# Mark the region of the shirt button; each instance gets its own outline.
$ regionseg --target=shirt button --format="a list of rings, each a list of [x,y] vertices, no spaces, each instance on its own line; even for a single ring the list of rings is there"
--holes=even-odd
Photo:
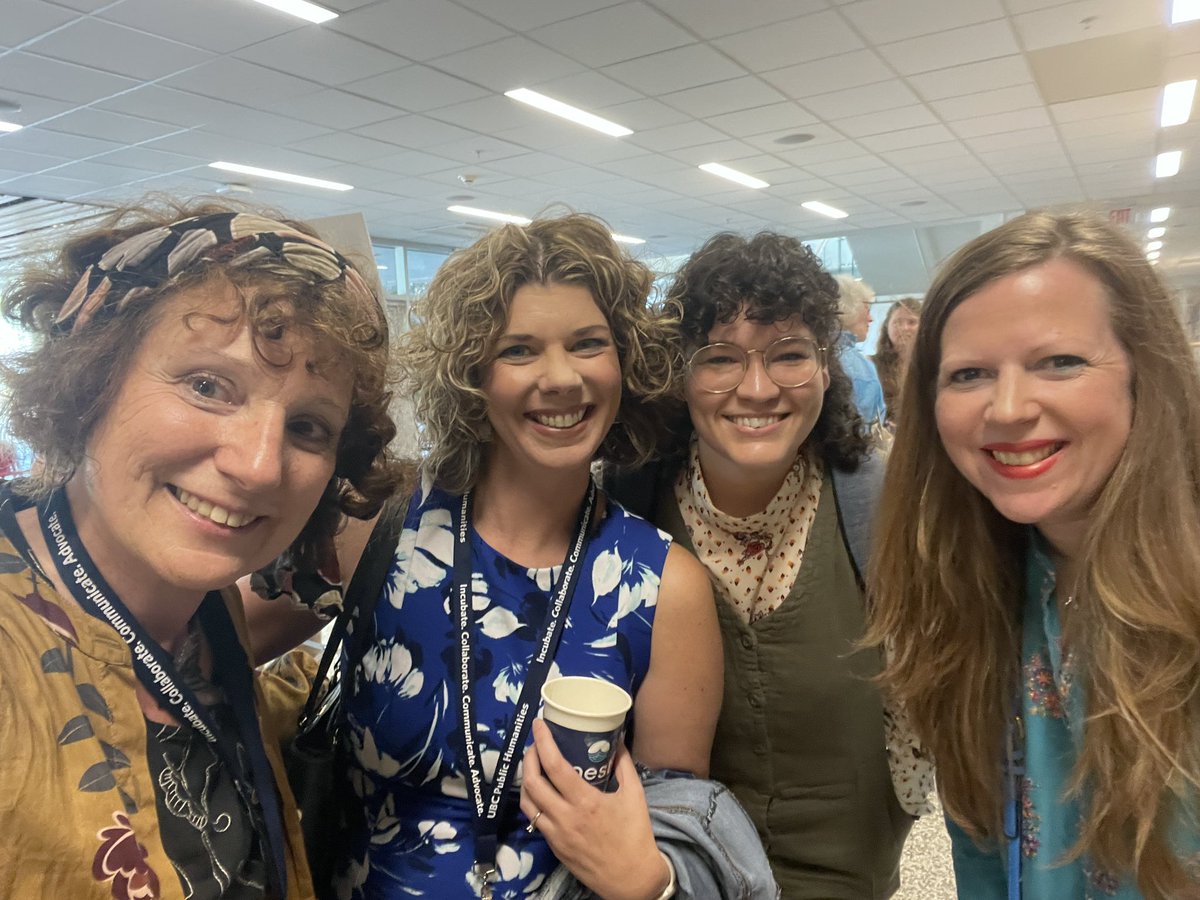
[[[756,694],[750,694],[748,698],[748,702],[752,707],[757,708],[761,707],[762,703],[762,699]]]
[[[742,646],[746,649],[753,649],[755,645],[755,639],[749,635],[744,635],[741,639]]]

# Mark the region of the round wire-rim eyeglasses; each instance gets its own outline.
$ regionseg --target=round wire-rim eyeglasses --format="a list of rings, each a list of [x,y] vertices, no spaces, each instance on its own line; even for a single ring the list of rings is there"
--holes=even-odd
[[[797,388],[808,384],[825,365],[826,348],[807,338],[797,337],[784,337],[774,341],[762,350],[757,349],[747,350],[735,344],[723,342],[710,343],[696,350],[689,359],[688,370],[694,387],[705,393],[720,394],[732,392],[740,386],[749,370],[750,353],[762,354],[763,367],[768,378],[781,388]]]

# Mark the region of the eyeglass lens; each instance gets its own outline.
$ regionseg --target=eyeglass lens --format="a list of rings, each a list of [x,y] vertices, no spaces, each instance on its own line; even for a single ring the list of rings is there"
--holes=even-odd
[[[766,373],[777,386],[784,387],[799,387],[809,382],[820,368],[819,352],[816,343],[806,338],[783,338],[772,343],[764,350],[746,351],[737,345],[725,343],[710,344],[696,351],[690,362],[690,373],[695,387],[705,392],[718,393],[734,390],[743,380],[748,369],[750,353],[762,353]]]

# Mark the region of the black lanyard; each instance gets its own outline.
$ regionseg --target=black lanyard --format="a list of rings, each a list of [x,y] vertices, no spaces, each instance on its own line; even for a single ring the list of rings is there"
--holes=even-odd
[[[529,664],[507,740],[497,763],[489,794],[485,802],[486,783],[481,764],[477,723],[473,711],[472,690],[476,680],[472,646],[474,635],[474,618],[472,610],[472,557],[469,540],[471,517],[471,492],[464,494],[455,522],[454,575],[451,596],[456,602],[460,652],[459,711],[465,754],[464,773],[473,804],[475,860],[474,871],[481,881],[485,898],[491,895],[490,884],[495,881],[500,820],[505,808],[505,793],[515,768],[517,752],[524,746],[540,697],[540,691],[554,659],[577,581],[577,571],[585,556],[595,509],[597,488],[591,481],[574,538],[570,544]]]
[[[273,866],[267,870],[279,898],[288,896],[283,825],[273,774],[265,752],[255,708],[252,670],[220,592],[208,592],[198,610],[199,622],[212,645],[214,677],[224,686],[249,758],[249,772],[239,757],[236,739],[218,728],[212,715],[177,673],[171,656],[149,637],[99,572],[78,535],[64,491],[59,490],[38,511],[40,526],[60,577],[84,611],[109,624],[131,648],[134,671],[144,687],[201,734],[216,749],[231,774],[253,822],[255,793],[266,825],[265,851]]]

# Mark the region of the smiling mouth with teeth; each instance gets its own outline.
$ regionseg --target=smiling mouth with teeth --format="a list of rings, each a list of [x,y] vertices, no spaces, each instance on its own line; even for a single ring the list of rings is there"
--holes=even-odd
[[[1046,459],[1061,450],[1064,445],[1061,441],[1037,448],[1020,452],[1010,452],[995,450],[989,451],[995,460],[1005,465],[1012,466],[1029,466]]]
[[[175,497],[191,511],[217,524],[234,529],[243,527],[257,520],[258,516],[245,515],[227,510],[210,502],[199,498],[180,488],[172,486],[171,490]]]
[[[764,428],[782,421],[783,416],[778,414],[766,416],[728,416],[729,421],[738,426],[752,428]]]
[[[568,413],[552,414],[530,413],[529,417],[539,424],[551,428],[566,429],[575,426],[585,418],[587,411],[586,407]]]

